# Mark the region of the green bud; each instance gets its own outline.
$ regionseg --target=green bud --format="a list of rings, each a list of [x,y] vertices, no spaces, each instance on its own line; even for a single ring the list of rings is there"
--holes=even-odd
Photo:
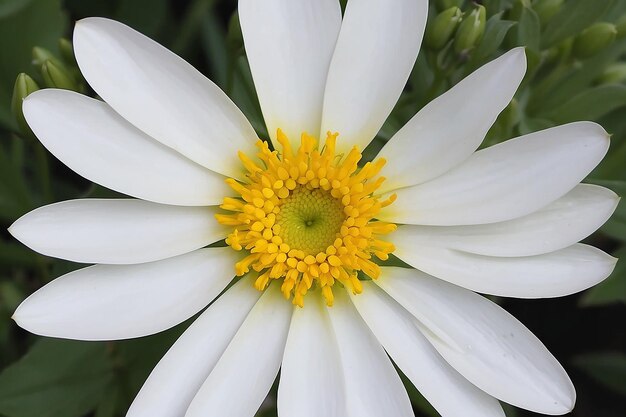
[[[462,18],[462,11],[457,7],[452,7],[437,15],[430,25],[428,25],[425,38],[425,45],[429,48],[435,50],[441,50],[452,37],[456,29]]]
[[[626,15],[622,15],[618,20],[616,24],[617,34],[617,38],[621,38],[626,36]]]
[[[626,81],[626,63],[617,63],[609,66],[607,68],[604,72],[598,79],[598,83],[604,84],[621,83]]]
[[[617,30],[615,24],[604,22],[598,22],[587,28],[574,39],[573,52],[575,57],[582,59],[590,57],[599,52],[613,42],[617,34]]]
[[[77,66],[77,63],[75,57],[72,42],[65,38],[59,38],[59,49],[61,56],[65,63],[71,66]]]
[[[550,19],[556,15],[560,10],[565,0],[537,0],[532,7],[538,16],[540,20],[541,25],[545,26]]]
[[[519,21],[521,17],[524,8],[531,8],[530,0],[516,0],[513,4],[511,8],[508,12],[507,15],[508,20],[515,21]]]
[[[459,7],[463,4],[463,0],[437,0],[436,4],[439,11],[440,10],[446,10],[453,7]]]
[[[41,68],[41,73],[46,87],[54,88],[58,88],[76,91],[79,90],[78,86],[72,75],[67,70],[64,66],[60,65],[56,60],[46,60]]]
[[[11,105],[11,109],[21,131],[25,133],[30,132],[30,130],[23,114],[22,107],[23,99],[27,97],[30,94],[40,89],[36,82],[28,75],[24,73],[20,73],[17,78],[14,87]]]
[[[32,62],[34,66],[38,68],[42,66],[47,60],[56,59],[56,58],[52,52],[44,48],[35,46],[32,50]]]
[[[458,53],[468,50],[478,45],[484,33],[486,24],[486,9],[481,5],[477,5],[479,6],[475,9],[465,18],[461,22],[454,41],[454,50]]]

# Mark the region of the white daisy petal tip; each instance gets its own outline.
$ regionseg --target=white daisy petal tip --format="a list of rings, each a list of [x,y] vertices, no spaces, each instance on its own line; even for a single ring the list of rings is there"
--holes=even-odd
[[[41,336],[48,336],[47,332],[37,324],[39,322],[42,315],[38,310],[32,301],[33,293],[28,297],[21,302],[12,314],[11,319],[21,328],[31,333]]]
[[[480,67],[444,93],[430,102],[410,119],[387,143],[380,151],[379,156],[394,163],[383,168],[386,180],[381,187],[380,193],[424,183],[443,175],[461,164],[474,153],[501,112],[509,105],[525,75],[527,66],[524,48],[515,48]],[[482,101],[485,96],[490,98],[478,109],[465,103]],[[450,114],[454,114],[454,123],[449,123]]]
[[[168,329],[190,318],[217,297],[232,279],[232,265],[239,259],[225,248],[205,248],[183,255],[159,261],[133,265],[95,265],[71,272],[49,282],[22,302],[12,316],[19,326],[35,334],[50,337],[90,341],[120,340],[146,336]]]
[[[30,230],[27,224],[23,221],[25,215],[17,219],[7,230],[13,237],[26,246],[30,247],[29,243],[32,231],[37,235],[37,231]]]

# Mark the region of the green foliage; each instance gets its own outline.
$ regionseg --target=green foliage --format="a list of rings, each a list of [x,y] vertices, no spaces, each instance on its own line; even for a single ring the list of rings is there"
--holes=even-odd
[[[613,135],[609,154],[588,180],[626,195],[626,0],[431,0],[430,17],[440,16],[439,24],[430,23],[425,42],[402,96],[378,135],[364,153],[370,159],[418,110],[475,70],[514,46],[526,46],[528,72],[512,103],[501,114],[487,136],[484,145],[495,144],[516,136],[575,120],[592,120],[600,123]],[[20,101],[35,85],[67,88],[92,95],[77,68],[70,41],[72,26],[64,16],[75,18],[98,15],[116,18],[151,36],[195,65],[229,95],[245,114],[263,139],[268,137],[245,52],[235,2],[227,0],[191,0],[183,3],[170,0],[0,0],[0,220],[5,228],[25,212],[48,202],[77,198],[118,198],[123,196],[83,180],[54,160],[29,132],[20,116]],[[4,234],[0,238],[0,352],[0,414],[4,417],[122,417],[146,376],[187,324],[153,337],[113,343],[84,343],[35,337],[19,330],[9,317],[19,303],[29,294],[53,278],[81,266],[73,263],[42,257]],[[624,356],[607,352],[607,347],[593,347],[590,354],[579,355],[578,339],[561,344],[565,364],[576,354],[575,365],[616,394],[624,394]],[[573,299],[584,312],[622,307],[626,302],[626,264],[622,259],[609,279]],[[614,216],[589,240],[618,258],[626,258],[626,203],[621,201]],[[589,38],[592,54],[580,51],[581,33],[600,24],[603,29],[616,27],[617,33],[613,42],[598,42],[598,33]],[[437,416],[436,412],[404,377],[417,416]],[[266,407],[259,412],[258,417],[276,417],[274,387]],[[540,318],[552,329],[562,324],[550,316]],[[506,416],[525,415],[513,407],[505,406]],[[589,329],[580,329],[580,340],[590,340]],[[397,258],[391,257],[387,265],[405,265]],[[614,338],[613,344],[623,348],[623,339]],[[10,110],[13,92],[18,93]]]
[[[614,0],[606,0],[602,1],[592,0],[568,0],[560,9],[558,13],[550,20],[542,37],[542,45],[545,47],[551,47],[564,40],[579,33],[588,27],[600,18],[611,6]]]
[[[626,355],[619,353],[606,352],[583,355],[576,358],[575,365],[581,369],[594,379],[608,388],[613,390],[618,393],[626,395]]]
[[[16,125],[10,111],[10,102],[14,84],[17,74],[30,71],[31,62],[31,49],[37,45],[52,49],[56,47],[56,42],[63,32],[65,25],[65,20],[60,8],[60,0],[13,0],[8,2],[3,2],[0,11],[0,126],[7,128],[15,129]]]
[[[106,353],[106,346],[99,343],[89,343],[50,339],[40,339],[22,359],[4,370],[0,377],[0,413],[8,416],[23,417],[79,417],[95,409],[101,400],[105,387],[110,383],[112,376]]]
[[[626,101],[626,85],[620,84],[607,84],[593,87],[583,91],[547,113],[547,117],[559,124],[564,123],[587,119],[598,120],[609,113],[613,110],[622,107]]]

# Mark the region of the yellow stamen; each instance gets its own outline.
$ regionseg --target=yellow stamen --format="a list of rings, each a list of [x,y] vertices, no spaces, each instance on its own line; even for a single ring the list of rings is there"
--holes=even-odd
[[[386,162],[382,159],[357,167],[362,155],[355,147],[343,157],[334,153],[338,134],[328,132],[324,147],[320,150],[316,139],[304,132],[298,149],[292,148],[288,137],[278,129],[277,138],[283,152],[270,151],[267,142],[258,141],[258,163],[240,151],[239,157],[248,173],[245,183],[228,178],[227,183],[239,194],[240,198],[225,198],[221,208],[229,213],[216,215],[217,222],[235,228],[225,242],[235,250],[246,250],[249,254],[234,266],[237,275],[241,276],[253,270],[257,276],[254,285],[259,291],[264,291],[272,280],[282,280],[281,289],[285,297],[301,308],[304,304],[304,296],[313,288],[319,288],[328,306],[333,304],[333,286],[337,281],[357,295],[364,289],[358,277],[359,270],[374,280],[380,275],[380,267],[372,260],[372,256],[385,261],[394,249],[394,245],[380,238],[396,230],[396,225],[375,220],[378,213],[396,199],[395,194],[382,202],[372,195],[384,181],[384,177],[376,177]]]

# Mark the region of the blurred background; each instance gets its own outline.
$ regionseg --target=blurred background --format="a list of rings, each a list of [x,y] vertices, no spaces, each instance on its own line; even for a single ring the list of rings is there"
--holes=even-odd
[[[10,317],[19,302],[49,281],[82,265],[38,255],[11,238],[6,229],[16,218],[41,205],[74,198],[120,196],[79,177],[49,154],[32,135],[21,116],[21,99],[38,88],[53,87],[70,89],[95,96],[78,71],[72,53],[71,38],[74,21],[89,16],[104,16],[119,20],[153,38],[180,55],[220,86],[248,116],[261,137],[267,137],[244,51],[234,0],[0,0],[0,417],[122,417],[153,366],[191,321],[160,334],[135,340],[103,343],[70,341],[37,337],[18,328]],[[525,45],[530,69],[514,100],[500,116],[482,146],[555,125],[578,120],[595,120],[613,134],[610,153],[585,182],[600,184],[626,196],[626,0],[433,0],[423,48],[401,99],[366,155],[370,157],[418,110],[475,69],[516,45]],[[624,417],[626,413],[626,261],[620,261],[610,279],[583,293],[557,299],[533,300],[495,299],[500,304],[530,328],[562,363],[577,386],[578,398],[573,417]],[[610,222],[585,241],[618,257],[626,258],[626,204],[623,200]],[[407,384],[417,416],[438,416],[411,385]],[[257,415],[266,417],[275,416],[275,387]],[[521,417],[535,414],[506,406],[507,415]]]

